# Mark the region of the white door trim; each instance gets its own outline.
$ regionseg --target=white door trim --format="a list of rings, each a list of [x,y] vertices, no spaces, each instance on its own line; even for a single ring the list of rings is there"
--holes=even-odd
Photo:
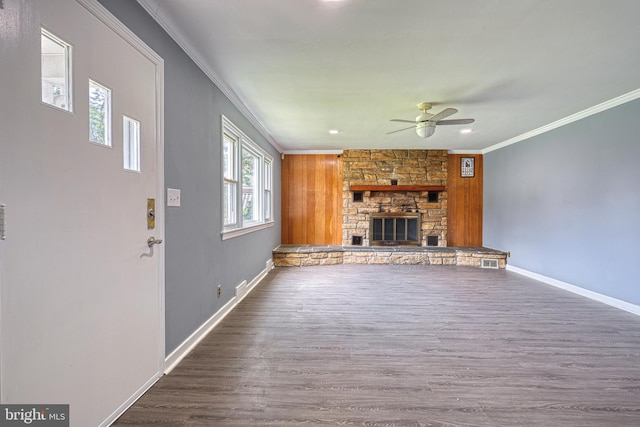
[[[96,0],[75,0],[82,6],[155,65],[156,85],[155,89],[156,99],[156,167],[157,175],[156,180],[157,184],[156,195],[156,214],[154,235],[164,240],[165,232],[165,221],[164,208],[165,204],[164,187],[164,60]],[[100,426],[107,426],[111,424],[163,375],[165,363],[165,254],[164,245],[156,245],[154,249],[158,258],[158,284],[157,288],[159,305],[158,332],[158,347],[157,375],[139,389],[110,416],[102,422]]]

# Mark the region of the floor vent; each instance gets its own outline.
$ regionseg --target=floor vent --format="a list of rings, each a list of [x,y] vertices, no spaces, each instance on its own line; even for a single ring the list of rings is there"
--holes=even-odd
[[[497,259],[481,259],[481,268],[497,269],[499,268],[498,261]]]

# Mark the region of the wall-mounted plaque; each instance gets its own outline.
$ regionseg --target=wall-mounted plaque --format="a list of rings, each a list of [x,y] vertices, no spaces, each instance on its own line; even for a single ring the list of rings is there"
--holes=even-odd
[[[474,169],[474,162],[475,158],[473,157],[462,157],[461,160],[461,177],[474,177],[475,174]]]

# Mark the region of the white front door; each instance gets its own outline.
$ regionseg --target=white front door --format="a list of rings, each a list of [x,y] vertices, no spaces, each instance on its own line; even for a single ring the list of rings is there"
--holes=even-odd
[[[107,424],[162,375],[164,355],[163,244],[148,246],[148,237],[163,238],[161,109],[162,61],[151,52],[141,48],[126,29],[115,31],[105,24],[113,18],[94,0],[3,0],[0,17],[0,204],[4,206],[4,239],[0,241],[0,399],[3,404],[69,404],[71,425],[81,427]],[[111,93],[110,145],[90,134],[89,82]],[[69,81],[60,78],[60,51],[69,45]],[[148,229],[147,199],[155,199],[155,229]],[[136,122],[139,126],[140,148],[136,151]],[[60,101],[69,92],[69,101]],[[43,39],[43,29],[51,38]],[[48,105],[56,97],[56,106]]]

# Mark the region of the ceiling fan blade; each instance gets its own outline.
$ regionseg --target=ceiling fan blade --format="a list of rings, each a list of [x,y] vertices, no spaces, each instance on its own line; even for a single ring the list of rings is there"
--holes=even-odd
[[[395,119],[390,119],[390,121],[399,122],[412,123],[416,123],[416,121],[414,120]]]
[[[415,128],[415,124],[414,126],[409,127],[393,131],[389,132],[385,133],[387,134],[390,134],[406,130],[410,129],[414,129]]]
[[[458,110],[454,108],[447,108],[442,111],[429,118],[429,121],[433,121],[437,122],[458,112]]]
[[[436,122],[436,125],[457,125],[470,124],[474,122],[476,120],[472,119],[453,119],[451,120],[441,120]]]

